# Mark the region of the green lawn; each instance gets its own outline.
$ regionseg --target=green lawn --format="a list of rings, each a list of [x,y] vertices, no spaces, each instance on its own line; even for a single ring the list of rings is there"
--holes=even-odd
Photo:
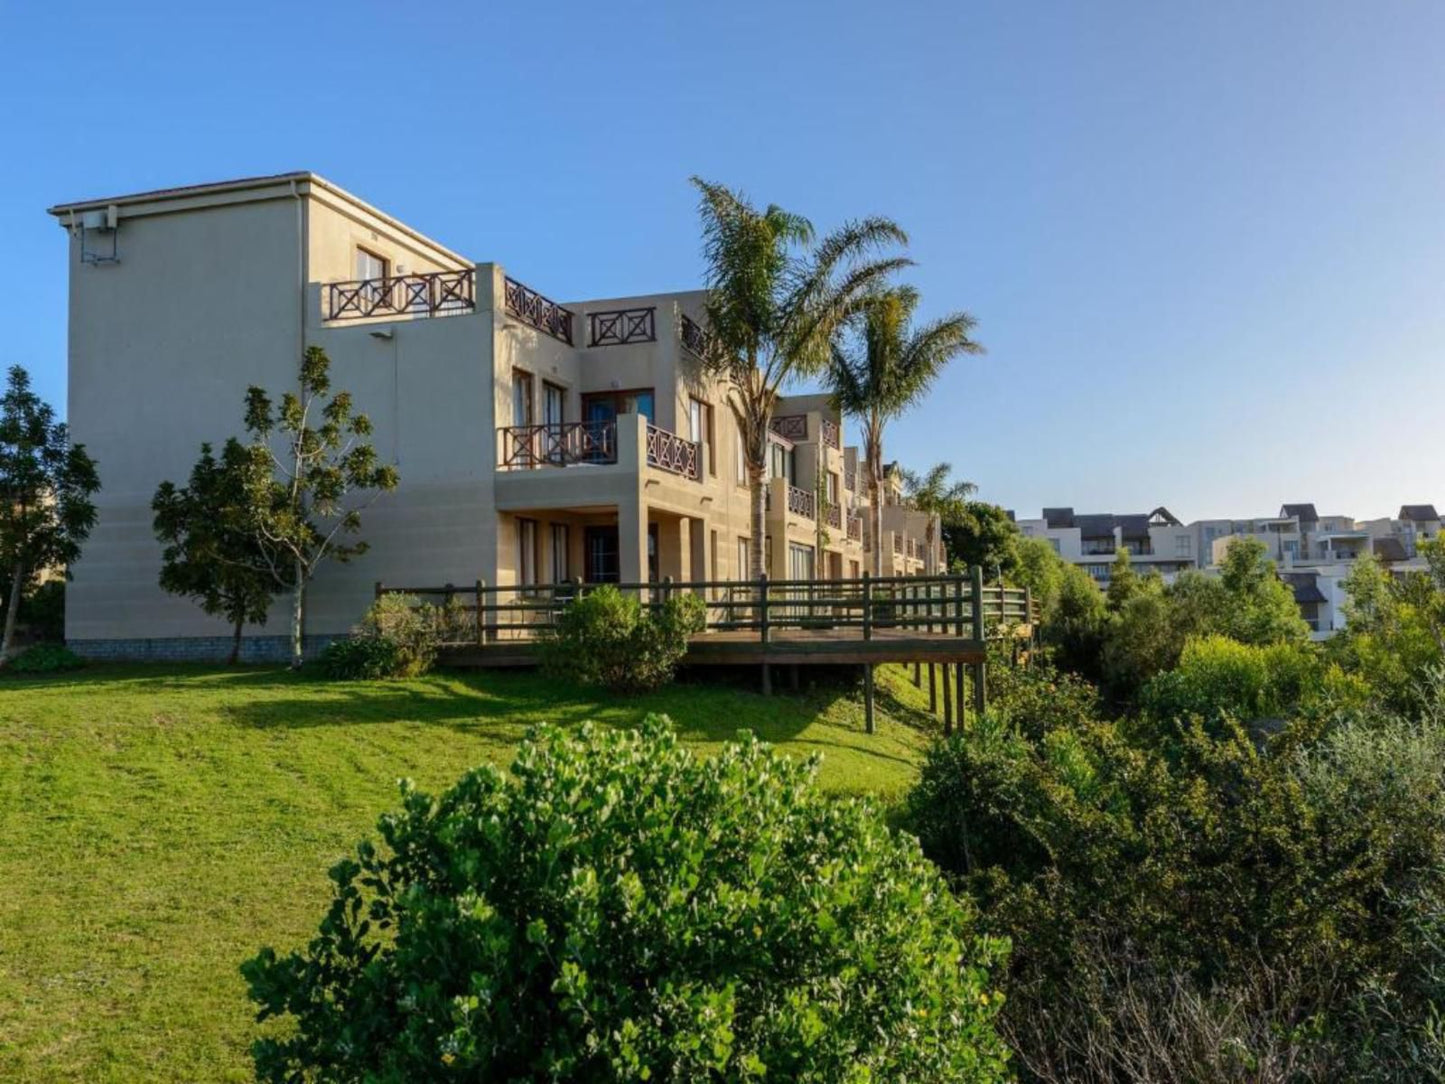
[[[516,741],[536,721],[629,723],[654,710],[671,715],[685,740],[706,751],[747,727],[792,753],[823,753],[822,779],[827,787],[897,796],[909,783],[932,727],[900,670],[882,674],[878,734],[865,735],[858,696],[838,690],[768,697],[733,688],[683,684],[646,697],[617,700],[527,674],[441,675],[400,683],[322,683],[270,669],[107,667],[51,679],[0,679],[0,1079],[7,1081],[198,1081],[250,1079],[247,1051],[254,1026],[237,965],[264,943],[290,948],[309,938],[327,898],[326,870],[395,802],[395,780],[405,775],[434,790],[481,761],[505,764]]]

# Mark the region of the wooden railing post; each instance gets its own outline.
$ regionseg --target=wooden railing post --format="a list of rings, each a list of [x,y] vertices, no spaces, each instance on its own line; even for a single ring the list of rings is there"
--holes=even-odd
[[[983,582],[981,566],[974,565],[971,570],[973,638],[982,644],[985,639],[985,635],[983,611]]]
[[[972,570],[973,604],[973,624],[980,652],[986,652],[986,641],[982,609],[983,583],[981,566],[974,566]],[[986,672],[986,663],[982,660],[974,664],[972,673],[974,710],[976,717],[982,718],[986,709],[986,694],[985,690]]]
[[[870,574],[866,569],[862,575],[863,633],[863,639],[869,642],[872,638],[872,586]]]
[[[476,642],[479,648],[484,644],[484,629],[483,614],[485,582],[480,578],[476,580],[475,587],[476,606],[475,611],[475,628]]]

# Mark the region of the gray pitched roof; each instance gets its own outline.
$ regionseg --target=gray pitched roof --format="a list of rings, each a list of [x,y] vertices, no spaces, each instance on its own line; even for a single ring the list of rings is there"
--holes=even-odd
[[[1115,525],[1122,529],[1122,537],[1126,539],[1148,539],[1149,516],[1141,514],[1128,514],[1114,517]]]
[[[1314,503],[1296,503],[1292,504],[1283,504],[1281,511],[1282,517],[1294,517],[1299,519],[1301,523],[1318,522],[1319,518]]]
[[[1082,538],[1095,539],[1112,536],[1115,525],[1115,516],[1108,514],[1075,515],[1075,524],[1080,530]]]
[[[1398,517],[1401,520],[1416,522],[1438,521],[1439,517],[1434,506],[1430,504],[1419,504],[1415,505],[1402,505]]]
[[[1049,529],[1059,529],[1070,528],[1074,526],[1074,513],[1072,507],[1059,507],[1057,508],[1043,508],[1043,516]]]

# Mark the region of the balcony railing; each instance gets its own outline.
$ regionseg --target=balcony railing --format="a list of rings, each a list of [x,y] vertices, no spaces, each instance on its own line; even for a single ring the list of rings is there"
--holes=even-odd
[[[850,540],[857,541],[861,541],[863,534],[863,516],[855,514],[848,517],[847,526],[847,536]]]
[[[573,313],[514,279],[507,277],[504,281],[504,303],[507,311],[524,322],[568,344],[573,345]]]
[[[614,422],[573,422],[506,427],[497,430],[502,467],[523,469],[580,464],[608,464],[617,462],[616,426]]]
[[[842,507],[836,504],[827,505],[826,521],[828,525],[839,530],[843,529]]]
[[[662,429],[648,425],[646,439],[647,465],[698,481],[701,476],[701,464],[700,445]]]
[[[806,441],[808,432],[807,415],[788,415],[786,416],[776,416],[771,419],[770,427],[773,432],[790,440],[797,441]]]
[[[810,519],[816,519],[816,498],[814,493],[789,484],[787,492],[787,512]]]
[[[844,475],[844,484],[845,488],[848,492],[857,493],[857,474],[856,470],[845,470]]]
[[[475,311],[475,278],[473,269],[467,269],[332,283],[328,285],[326,320],[341,320],[391,316],[431,316],[450,315]]]
[[[839,425],[830,419],[824,417],[821,421],[821,432],[824,443],[829,447],[836,449],[841,448],[841,434]]]
[[[595,312],[588,314],[589,334],[589,347],[596,347],[656,341],[655,322],[655,307],[638,308]]]
[[[700,359],[705,356],[707,341],[707,335],[703,328],[685,314],[680,314],[679,325],[679,335],[682,345]]]

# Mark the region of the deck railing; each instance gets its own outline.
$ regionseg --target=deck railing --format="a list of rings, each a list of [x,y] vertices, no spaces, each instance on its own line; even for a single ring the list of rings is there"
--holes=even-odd
[[[770,422],[771,431],[789,440],[800,442],[806,441],[808,433],[807,416],[800,414],[777,416],[773,417]]]
[[[647,307],[595,312],[588,314],[589,346],[594,347],[656,341],[655,322],[655,307]]]
[[[787,509],[788,513],[811,519],[816,519],[816,497],[814,493],[789,484],[787,491]]]
[[[827,505],[826,516],[826,523],[835,529],[842,530],[843,526],[843,515],[841,506],[835,503]]]
[[[515,469],[582,464],[616,463],[617,459],[616,423],[610,422],[571,422],[499,428],[497,441],[502,467]]]
[[[440,316],[470,312],[475,310],[475,277],[473,269],[468,269],[330,283],[327,292],[327,321],[393,316]]]
[[[703,327],[684,314],[679,314],[679,338],[684,347],[699,358],[705,357],[707,342],[707,334]]]
[[[793,631],[833,632],[864,640],[908,633],[950,635],[980,641],[1003,637],[1038,620],[1038,607],[1026,590],[982,583],[979,570],[971,576],[905,576],[829,580],[669,581],[613,585],[651,609],[662,606],[671,594],[685,593],[699,596],[705,604],[704,632],[698,634],[752,632],[765,644],[774,633]],[[546,635],[568,604],[597,586],[578,582],[498,587],[479,581],[472,585],[413,587],[376,584],[376,594],[405,594],[437,607],[444,642],[454,646],[533,641]]]
[[[504,279],[504,304],[508,312],[530,325],[568,344],[573,345],[573,313],[518,281],[508,277]]]
[[[701,462],[700,445],[663,429],[648,425],[646,439],[646,453],[648,465],[694,480],[701,480]]]
[[[821,432],[824,443],[829,447],[836,449],[841,448],[841,434],[839,425],[835,422],[828,418],[821,418]]]
[[[847,526],[847,536],[850,540],[857,541],[861,541],[863,534],[863,517],[858,514],[853,514],[848,517]]]

